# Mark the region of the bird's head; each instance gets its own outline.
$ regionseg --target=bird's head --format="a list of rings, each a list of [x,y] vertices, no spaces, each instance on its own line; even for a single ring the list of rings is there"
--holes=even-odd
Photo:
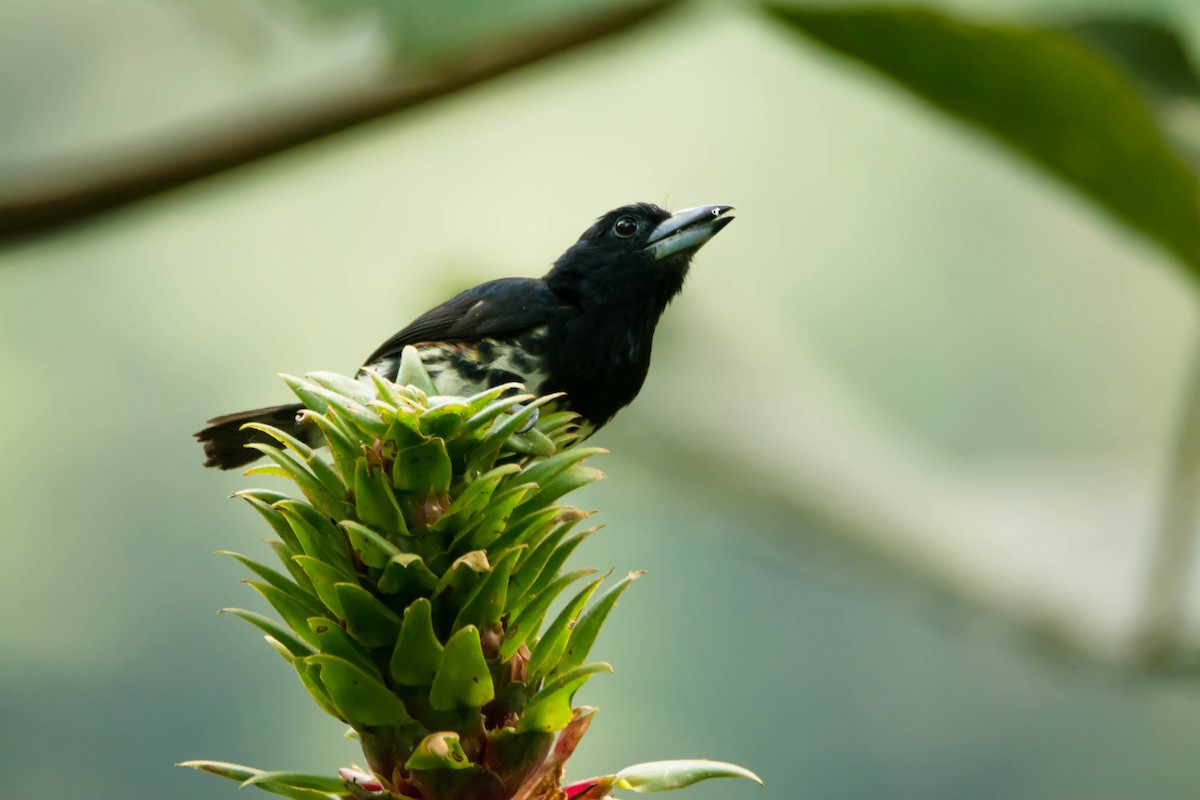
[[[698,206],[671,214],[655,204],[637,203],[618,208],[600,217],[556,262],[545,278],[555,291],[580,304],[622,302],[635,298],[645,299],[660,312],[682,287],[693,254],[733,220],[732,207],[725,205]]]

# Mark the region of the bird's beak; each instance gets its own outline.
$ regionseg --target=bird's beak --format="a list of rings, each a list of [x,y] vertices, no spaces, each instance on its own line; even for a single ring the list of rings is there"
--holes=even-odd
[[[651,233],[643,250],[651,254],[655,260],[661,260],[680,253],[697,249],[709,240],[734,219],[732,213],[734,207],[726,205],[708,205],[690,208],[677,212],[657,226]]]

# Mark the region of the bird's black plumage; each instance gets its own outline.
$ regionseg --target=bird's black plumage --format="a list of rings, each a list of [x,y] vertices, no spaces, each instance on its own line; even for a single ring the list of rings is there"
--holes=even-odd
[[[480,284],[427,311],[377,348],[363,364],[389,379],[396,379],[403,347],[416,345],[438,389],[447,394],[469,394],[504,383],[519,381],[535,394],[565,392],[564,403],[598,429],[635,398],[643,383],[649,367],[654,330],[665,307],[682,288],[693,253],[733,219],[730,206],[702,206],[671,214],[654,204],[642,203],[620,207],[599,218],[555,263],[543,278],[504,278]],[[248,464],[260,455],[246,443],[274,440],[240,428],[248,422],[266,422],[303,438],[306,432],[296,421],[297,404],[246,411],[217,418],[195,436],[204,444],[207,465],[228,469]]]

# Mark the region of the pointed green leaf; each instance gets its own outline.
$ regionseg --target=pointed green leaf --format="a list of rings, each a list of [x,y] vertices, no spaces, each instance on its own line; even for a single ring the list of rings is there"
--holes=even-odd
[[[272,506],[273,504],[290,498],[280,493],[263,490],[245,490],[232,495],[244,499],[264,517],[279,537],[284,542],[292,549],[298,551],[301,547],[295,534],[291,527],[280,511]]]
[[[329,715],[344,723],[350,722],[335,705],[332,698],[320,678],[320,668],[308,658],[296,659],[293,664],[302,683],[318,706]]]
[[[432,439],[401,450],[397,455],[392,467],[392,481],[395,489],[415,492],[418,497],[444,494],[448,492],[452,475],[452,466],[443,439]]]
[[[700,759],[686,759],[643,763],[626,767],[616,774],[616,785],[620,788],[640,793],[662,791],[687,787],[700,781],[715,778],[745,778],[762,785],[762,780],[754,773],[734,764]]]
[[[346,782],[340,778],[285,771],[275,771],[273,772],[261,772],[243,781],[241,787],[275,785],[301,789],[307,789],[319,792],[342,794],[346,792]]]
[[[281,449],[269,444],[253,442],[245,446],[263,454],[289,479],[293,481],[309,501],[327,514],[336,515],[344,512],[345,506],[343,497],[334,494],[320,482],[312,470],[311,466],[290,450]],[[261,467],[247,470],[246,474],[261,474]]]
[[[334,525],[329,518],[307,503],[294,500],[279,501],[275,506],[283,515],[292,529],[303,553],[321,561],[325,562],[349,575],[353,574],[353,567],[345,533]]]
[[[468,397],[466,401],[471,415],[471,420],[468,424],[472,426],[483,423],[474,421],[474,416],[485,409],[491,407],[495,401],[504,395],[524,391],[523,385],[517,382],[512,382],[495,386]],[[528,395],[527,399],[532,399],[533,395]]]
[[[353,480],[353,466],[356,458],[360,455],[361,451],[344,426],[338,424],[334,419],[310,410],[304,410],[299,413],[308,423],[314,424],[320,429],[345,485],[350,485]]]
[[[474,625],[477,629],[484,630],[490,629],[498,623],[504,611],[509,578],[516,562],[524,547],[512,548],[500,555],[490,572],[456,616],[452,629],[457,630],[468,625]]]
[[[312,617],[308,619],[309,628],[318,641],[320,652],[342,658],[357,666],[370,674],[377,674],[378,670],[366,649],[351,637],[337,621],[324,617]]]
[[[324,562],[306,555],[299,555],[294,557],[294,561],[308,574],[313,583],[315,593],[320,599],[323,605],[339,619],[345,619],[345,613],[341,604],[341,600],[335,588],[336,584],[347,581],[350,577],[343,571],[331,566]]]
[[[413,386],[428,395],[438,395],[437,389],[424,367],[417,349],[411,346],[405,346],[402,351],[400,364],[398,369],[396,383],[403,386]]]
[[[516,510],[511,519],[514,523],[528,515],[550,505],[566,494],[604,477],[604,473],[597,469],[577,464],[570,467],[553,479],[544,484]]]
[[[530,597],[539,595],[549,584],[555,580],[566,561],[580,543],[601,527],[596,526],[580,532],[555,547],[548,560],[530,588],[529,593]]]
[[[506,627],[506,637],[501,645],[499,653],[502,661],[506,661],[514,655],[521,645],[535,633],[553,601],[575,580],[595,573],[596,569],[582,569],[563,576],[550,584]],[[603,581],[605,576],[601,576],[582,590],[571,604],[564,608],[564,613],[575,609],[573,614],[564,622],[564,628],[573,620],[597,586]],[[529,664],[529,675],[534,675],[532,655]],[[561,641],[565,647],[566,638],[564,634]]]
[[[449,439],[458,431],[466,417],[467,407],[465,401],[440,398],[436,401],[431,400],[430,408],[420,415],[419,420],[420,431],[426,436]]]
[[[266,424],[252,422],[245,424],[241,428],[259,431],[275,439],[289,450],[296,464],[306,465],[308,469],[333,500],[338,501],[345,497],[346,486],[341,477],[328,461],[307,444],[279,429]]]
[[[231,551],[217,551],[217,555],[229,555],[236,559],[273,587],[290,596],[300,605],[307,608],[314,614],[321,612],[321,607],[318,599],[313,594],[278,572],[247,557]]]
[[[329,391],[334,392],[365,406],[377,397],[372,385],[337,373],[320,371],[306,373],[305,378],[315,383]]]
[[[452,551],[458,551],[465,548],[474,549],[485,549],[493,545],[499,535],[505,528],[515,509],[536,487],[532,484],[522,484],[505,489],[503,493],[492,499],[486,512],[457,535],[451,546]]]
[[[434,593],[440,596],[449,589],[457,599],[456,606],[460,606],[465,600],[471,596],[481,576],[491,572],[491,566],[484,551],[477,550],[466,553],[455,560],[440,580]]]
[[[299,396],[296,386],[291,385],[293,380],[303,388],[304,394],[300,399],[308,405],[306,397],[317,398],[323,407],[319,409],[309,406],[313,410],[341,420],[349,424],[352,428],[373,439],[381,437],[388,427],[379,413],[349,397],[328,389],[315,382],[299,379],[292,379],[287,382]]]
[[[290,450],[303,461],[307,461],[312,455],[313,451],[312,447],[279,429],[264,423],[251,422],[241,426],[239,430],[253,430],[261,432],[271,437]]]
[[[489,552],[497,552],[522,543],[530,552],[546,537],[562,516],[562,508],[556,508],[546,509],[536,514],[526,516],[518,522],[507,524],[505,529],[494,539],[487,548]]]
[[[478,630],[473,626],[468,626],[455,632],[446,644],[439,667],[430,691],[430,700],[434,710],[449,710],[460,707],[479,708],[494,699],[494,689],[490,673],[483,655]]]
[[[402,554],[399,549],[380,534],[361,524],[351,520],[343,520],[339,524],[346,532],[352,547],[364,565],[376,568],[385,568],[392,557]]]
[[[277,622],[255,612],[234,608],[221,609],[220,613],[230,613],[252,624],[283,645],[292,656],[303,657],[313,654],[314,650]]]
[[[244,781],[265,773],[261,770],[223,762],[209,761],[187,761],[176,765],[183,767],[189,767],[239,781]],[[328,794],[305,789],[290,787],[279,784],[268,784],[257,787],[272,793],[296,800],[328,800]]]
[[[543,486],[560,475],[572,466],[591,456],[609,453],[606,449],[598,447],[580,447],[567,450],[549,458],[534,463],[522,470],[520,478],[522,482],[531,482]]]
[[[557,577],[567,558],[579,544],[600,526],[594,527],[581,532],[564,543],[560,540],[585,516],[569,517],[540,542],[532,554],[521,564],[510,588],[509,610],[511,614],[520,614],[527,603]]]
[[[582,616],[574,626],[566,649],[560,661],[550,674],[565,673],[579,666],[586,658],[606,618],[620,596],[631,583],[644,575],[644,570],[631,573],[611,588],[590,608]]]
[[[400,630],[401,618],[393,612],[361,586],[351,583],[337,583],[334,587],[344,611],[347,632],[366,648],[393,647]]]
[[[576,668],[552,679],[532,698],[517,726],[518,732],[531,731],[551,732],[560,730],[572,720],[571,702],[575,692],[594,674],[612,672],[611,666],[605,663],[595,663]]]
[[[355,493],[354,502],[358,517],[363,523],[378,530],[407,535],[408,529],[402,511],[393,493],[390,477],[381,470],[369,467],[366,458],[359,458],[355,466]]]
[[[319,668],[321,681],[336,706],[347,720],[358,725],[384,726],[409,725],[414,723],[401,701],[379,680],[346,660],[330,655],[314,655],[305,660]]]
[[[281,541],[268,539],[267,543],[280,561],[287,570],[293,581],[309,595],[315,597],[315,593],[311,581],[305,572],[293,561],[293,556],[301,554],[298,543],[296,549]],[[281,514],[279,519],[283,519]]]
[[[469,405],[473,410],[472,415],[463,423],[459,436],[465,438],[465,434],[469,432],[481,442],[490,429],[490,424],[496,419],[509,412],[513,406],[528,402],[535,399],[534,395],[526,393],[512,393],[502,397],[503,392],[499,391],[502,387],[496,387],[497,389],[487,393],[493,398],[483,405],[479,405],[473,401],[469,401]],[[480,462],[475,465],[480,471],[489,468],[490,464],[485,465]],[[520,384],[509,384],[510,387],[520,388]]]
[[[552,439],[535,427],[523,433],[515,433],[505,441],[505,448],[513,452],[538,456],[546,458],[555,455],[557,449]]]
[[[270,585],[253,581],[245,582],[260,593],[275,610],[289,627],[303,640],[314,647],[318,646],[317,641],[308,630],[307,623],[308,611],[306,607],[300,604],[289,595],[282,592]]]
[[[280,373],[279,375],[293,392],[305,407],[319,414],[325,414],[328,408],[328,403],[319,395],[314,393],[313,389],[322,389],[319,385],[291,375]]]
[[[268,634],[263,637],[266,643],[282,657],[286,661],[290,664],[296,660],[296,656],[283,644],[278,639]]]
[[[567,646],[573,625],[599,584],[611,574],[611,570],[597,580],[591,583],[578,593],[560,612],[538,639],[532,650],[527,667],[528,678],[531,683],[540,679],[552,671],[558,664]]]
[[[487,431],[478,445],[468,458],[468,469],[484,469],[490,467],[508,438],[526,425],[537,409],[560,398],[562,394],[552,394],[522,402],[517,411],[507,418],[494,424]],[[515,398],[505,398],[512,406]]]
[[[433,629],[431,613],[432,607],[428,599],[420,598],[412,603],[405,611],[401,631],[390,661],[390,673],[398,684],[406,686],[427,686],[432,683],[442,660],[443,648]]]
[[[482,510],[487,507],[496,488],[506,476],[520,471],[520,465],[511,463],[499,466],[477,477],[464,489],[457,496],[439,519],[430,526],[431,530],[438,532],[444,531],[452,524],[461,526]]]
[[[377,583],[379,591],[386,594],[406,594],[411,596],[431,592],[438,584],[438,579],[418,555],[407,553],[400,553],[390,559]]]
[[[458,733],[442,731],[430,734],[422,740],[404,766],[409,770],[469,769],[474,766],[463,750]]]

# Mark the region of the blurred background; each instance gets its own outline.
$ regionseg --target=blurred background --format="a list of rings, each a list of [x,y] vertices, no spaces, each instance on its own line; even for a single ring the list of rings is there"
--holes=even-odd
[[[692,798],[1193,798],[1200,794],[1200,686],[1192,666],[1200,629],[1193,534],[1200,427],[1196,298],[1200,243],[1200,86],[1188,56],[1200,49],[1200,9],[1190,0],[959,0],[867,10],[833,0],[787,12],[747,3],[628,2],[328,0],[8,0],[0,5],[0,564],[0,796],[22,798],[81,793],[95,799],[233,797],[234,785],[171,766],[191,757],[325,773],[362,758],[250,627],[213,613],[226,605],[257,607],[237,562],[210,555],[219,548],[264,555],[262,521],[225,496],[251,479],[205,471],[191,434],[210,416],[287,399],[276,372],[352,371],[380,340],[449,294],[492,276],[537,275],[601,213],[626,202],[735,204],[739,220],[698,255],[687,288],[660,325],[652,373],[638,401],[598,435],[608,479],[574,498],[608,526],[574,557],[581,564],[650,571],[623,600],[596,649],[617,673],[588,685],[576,700],[603,708],[569,774],[576,779],[646,760],[710,756],[758,771],[767,787],[716,782],[687,790]]]

